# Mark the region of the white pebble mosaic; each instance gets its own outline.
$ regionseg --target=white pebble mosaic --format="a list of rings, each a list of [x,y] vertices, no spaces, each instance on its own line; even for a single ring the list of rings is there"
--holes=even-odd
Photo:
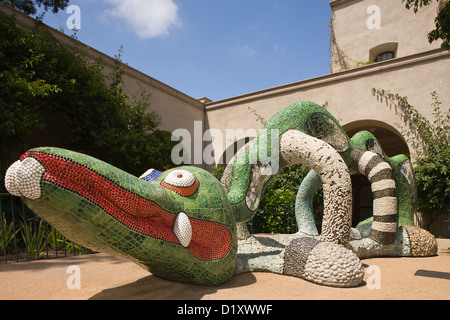
[[[8,192],[16,196],[22,196],[32,200],[37,200],[42,196],[41,181],[46,170],[39,161],[33,158],[26,158],[22,161],[17,161],[7,170],[5,178],[5,185]]]

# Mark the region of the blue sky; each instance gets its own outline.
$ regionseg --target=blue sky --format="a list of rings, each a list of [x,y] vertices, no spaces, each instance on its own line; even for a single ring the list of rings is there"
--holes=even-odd
[[[314,77],[329,73],[330,56],[329,25],[331,11],[328,0],[165,0],[71,0],[69,5],[77,5],[80,9],[81,27],[77,35],[79,40],[111,57],[123,46],[123,60],[132,67],[161,81],[194,98],[207,97],[215,101],[247,93]],[[56,14],[47,12],[43,22],[71,36],[72,32],[65,24],[72,14],[61,10]]]

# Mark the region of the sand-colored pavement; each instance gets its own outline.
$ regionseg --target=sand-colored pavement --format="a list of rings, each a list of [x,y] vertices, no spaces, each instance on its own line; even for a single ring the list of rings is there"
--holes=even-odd
[[[70,300],[101,299],[142,299],[157,300],[162,299],[173,300],[275,300],[334,299],[358,300],[363,299],[393,299],[450,300],[450,239],[439,239],[439,255],[434,257],[418,258],[377,258],[362,260],[366,272],[364,285],[354,288],[342,289],[319,286],[297,278],[266,273],[251,273],[238,275],[227,284],[217,287],[204,287],[168,281],[154,276],[133,263],[103,254],[97,254],[20,263],[14,263],[0,266],[0,299],[57,299]],[[80,288],[68,288],[75,286],[75,275],[80,275],[79,280]]]

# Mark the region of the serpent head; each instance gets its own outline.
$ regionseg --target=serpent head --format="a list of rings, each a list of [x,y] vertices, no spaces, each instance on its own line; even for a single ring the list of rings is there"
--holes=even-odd
[[[132,260],[158,276],[188,283],[215,285],[228,281],[235,273],[235,263],[237,248],[235,219],[225,193],[219,181],[206,171],[195,167],[182,167],[161,172],[150,170],[140,178],[134,176],[90,156],[62,149],[52,148],[37,148],[27,152],[7,170],[6,187],[11,194],[21,196],[26,204],[37,214],[46,220],[68,238],[92,249]]]

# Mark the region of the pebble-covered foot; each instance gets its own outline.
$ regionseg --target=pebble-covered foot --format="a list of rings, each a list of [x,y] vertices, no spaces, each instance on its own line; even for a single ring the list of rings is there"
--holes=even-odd
[[[327,242],[322,242],[319,240],[311,238],[300,238],[292,241],[286,248],[284,259],[285,260],[283,273],[289,275],[299,277],[318,284],[335,287],[353,287],[357,286],[363,282],[364,273],[364,269],[359,259],[354,252],[338,244]]]
[[[437,242],[434,236],[429,232],[423,229],[417,227],[409,226],[403,226],[404,234],[406,231],[409,244],[410,254],[404,254],[419,257],[433,256],[437,255],[438,247]]]

